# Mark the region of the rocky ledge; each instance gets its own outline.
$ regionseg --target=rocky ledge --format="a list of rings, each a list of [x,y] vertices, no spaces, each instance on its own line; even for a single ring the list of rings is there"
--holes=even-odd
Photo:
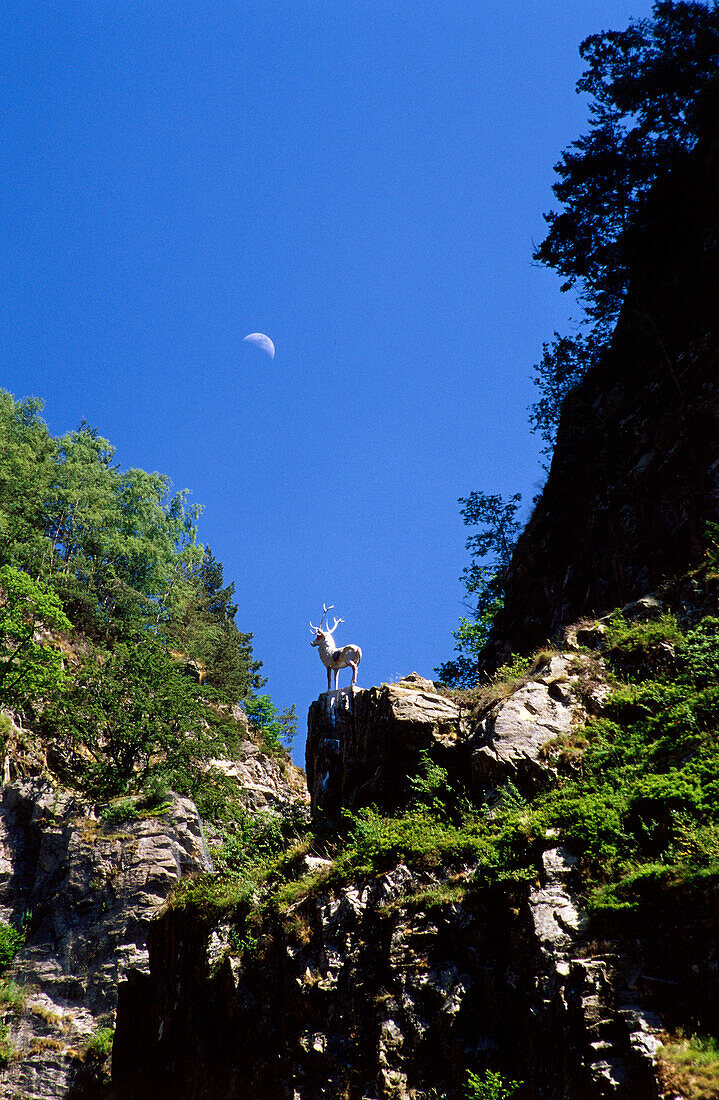
[[[308,717],[307,778],[313,809],[332,815],[340,809],[372,804],[390,811],[402,806],[412,795],[411,778],[418,773],[422,753],[448,770],[449,779],[477,797],[509,780],[528,794],[544,781],[549,767],[541,752],[547,742],[570,731],[571,727],[586,718],[586,703],[599,702],[603,692],[601,680],[586,689],[582,703],[575,686],[596,676],[596,664],[583,654],[576,652],[558,654],[548,653],[522,681],[491,693],[472,720],[450,697],[437,691],[434,683],[413,673],[396,683],[366,689],[348,688],[322,694],[311,706]]]

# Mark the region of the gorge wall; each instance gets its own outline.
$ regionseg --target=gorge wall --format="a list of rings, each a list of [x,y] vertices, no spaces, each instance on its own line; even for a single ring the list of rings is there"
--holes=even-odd
[[[495,889],[471,889],[476,866],[461,860],[416,868],[399,858],[385,871],[332,882],[332,860],[298,852],[292,872],[297,894],[283,906],[267,908],[253,949],[238,947],[234,913],[182,908],[164,913],[150,927],[148,972],[129,974],[121,986],[113,1067],[115,1095],[130,1100],[167,1094],[185,1100],[403,1100],[463,1096],[466,1066],[490,1065],[523,1082],[521,1100],[655,1100],[664,1094],[655,1058],[664,1026],[688,1026],[719,1001],[719,963],[715,943],[718,899],[715,888],[688,888],[659,906],[654,922],[639,921],[630,913],[589,921],[580,898],[575,857],[551,830],[539,840],[537,878]],[[601,708],[605,688],[596,676],[587,691],[587,656],[570,651],[547,657],[515,688],[488,702],[480,721],[472,721],[418,676],[378,688],[325,693],[310,707],[308,770],[316,819],[375,802],[389,804],[408,796],[419,752],[444,765],[477,800],[509,780],[527,794],[543,784],[552,765],[542,747],[583,718],[576,687],[591,707]]]
[[[719,156],[716,141],[699,146],[690,160],[656,186],[633,240],[630,290],[609,349],[564,402],[549,478],[512,557],[504,607],[494,625],[490,663],[501,663],[509,652],[529,652],[581,616],[602,614],[639,597],[702,559],[707,521],[719,521],[719,257]]]
[[[148,971],[148,932],[155,917],[183,876],[213,872],[206,834],[193,801],[170,795],[164,804],[135,818],[112,823],[103,819],[102,810],[78,790],[67,789],[47,766],[44,752],[31,731],[15,724],[12,716],[4,714],[10,733],[5,742],[4,783],[0,792],[0,919],[3,927],[23,927],[22,945],[10,967],[4,957],[0,1009],[3,1032],[0,1097],[10,1100],[56,1100],[67,1096],[89,1098],[104,1095],[103,1061],[88,1053],[99,1030],[114,1027],[119,984]],[[242,792],[247,805],[257,811],[307,799],[304,778],[298,769],[264,753],[249,739],[241,744],[237,760],[215,762]]]

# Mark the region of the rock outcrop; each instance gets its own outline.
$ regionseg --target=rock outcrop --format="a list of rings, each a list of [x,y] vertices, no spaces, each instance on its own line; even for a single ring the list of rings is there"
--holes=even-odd
[[[151,923],[183,876],[213,871],[201,820],[193,801],[173,795],[155,810],[117,824],[105,824],[100,810],[80,793],[63,787],[48,769],[41,744],[6,715],[9,732],[6,742],[5,782],[0,791],[0,923],[24,930],[24,942],[11,967],[3,972],[3,987],[11,991],[10,1008],[0,997],[0,1010],[7,1028],[7,1065],[0,1070],[0,1097],[16,1100],[58,1100],[65,1097],[101,1096],[101,1067],[84,1055],[97,1029],[113,1029],[119,984],[148,970],[147,938]],[[280,809],[290,803],[306,806],[308,796],[303,774],[291,764],[263,752],[250,738],[240,744],[236,760],[215,760],[212,765],[236,784],[239,795],[250,810]]]
[[[20,1015],[8,1019],[12,1060],[1,1076],[0,1095],[50,1100],[66,1095],[82,1069],[81,1054],[97,1027],[113,1025],[118,983],[134,970],[147,970],[146,940],[150,921],[183,874],[212,869],[197,810],[189,800],[175,797],[158,815],[106,829],[78,796],[55,788],[44,778],[6,785],[0,800],[0,920],[25,923],[27,940],[6,976],[23,990],[24,1008]]]
[[[123,1100],[164,1095],[184,1100],[370,1100],[411,1100],[437,1088],[442,1096],[461,1096],[467,1063],[480,1064],[488,1058],[508,1075],[528,1082],[522,1097],[562,1100],[595,1100],[609,1096],[624,1100],[656,1100],[651,1053],[634,1039],[648,1024],[617,1000],[607,959],[587,954],[581,939],[582,917],[567,881],[572,869],[560,847],[546,849],[544,881],[534,889],[440,902],[441,888],[451,885],[441,874],[413,871],[401,864],[388,873],[340,889],[317,892],[269,924],[256,955],[242,957],[217,950],[217,930],[179,911],[153,923],[150,940],[150,977],[136,973],[122,987],[113,1081]],[[410,903],[407,895],[429,896],[434,892],[435,901]],[[472,874],[468,868],[455,874],[452,886]]]
[[[491,706],[478,723],[471,740],[471,787],[477,794],[510,781],[527,795],[544,783],[549,768],[542,750],[552,740],[569,734],[572,728],[587,716],[574,689],[585,673],[590,662],[581,654],[552,654],[534,671],[529,679],[505,698]],[[601,685],[594,690],[601,696]]]
[[[422,751],[445,759],[454,769],[462,732],[459,709],[450,699],[437,693],[432,682],[412,674],[395,684],[385,684],[370,689],[348,688],[324,693],[310,706],[306,754],[307,780],[314,812],[321,810],[331,815],[340,809],[372,804],[383,807],[395,808],[403,804],[411,794],[408,778],[416,771]]]
[[[621,918],[598,929],[587,922],[579,894],[575,859],[556,834],[543,838],[538,880],[489,890],[472,890],[473,865],[417,869],[403,864],[343,886],[315,886],[283,910],[268,910],[254,951],[239,947],[230,920],[217,924],[196,910],[172,910],[151,924],[149,973],[134,971],[121,986],[113,1084],[123,1100],[168,1093],[181,1100],[370,1100],[419,1100],[434,1091],[451,1098],[462,1093],[467,1065],[490,1064],[523,1081],[522,1100],[658,1100],[655,1057],[669,987],[682,1005],[680,1019],[690,1019],[697,961],[707,949],[709,897],[680,917],[691,930],[680,966],[660,962],[673,937],[668,923],[640,931]],[[508,781],[530,792],[543,782],[547,741],[568,732],[583,715],[579,695],[601,705],[602,683],[588,682],[589,658],[580,653],[550,654],[521,682],[487,705],[475,725],[417,676],[372,690],[329,692],[311,706],[308,760],[314,810],[329,813],[374,802],[380,805],[411,791],[410,780],[422,752],[442,761],[464,782],[483,794]],[[306,871],[315,873],[330,862],[308,856]]]
[[[411,779],[419,773],[423,753],[446,769],[452,783],[478,797],[509,781],[527,794],[537,789],[547,775],[548,765],[542,750],[551,739],[568,734],[572,726],[585,718],[585,711],[573,687],[586,676],[590,660],[580,653],[548,654],[517,689],[489,697],[479,716],[471,721],[455,701],[437,692],[433,683],[413,674],[395,683],[369,689],[348,688],[322,694],[309,708],[307,748],[307,776],[313,809],[330,815],[369,804],[392,810],[406,804],[413,794]]]

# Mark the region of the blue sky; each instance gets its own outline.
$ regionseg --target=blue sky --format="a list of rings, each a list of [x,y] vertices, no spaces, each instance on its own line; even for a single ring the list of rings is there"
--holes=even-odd
[[[531,264],[532,247],[544,236],[542,213],[551,206],[552,165],[585,124],[587,104],[574,92],[582,37],[650,14],[647,0],[458,2],[367,0],[224,3],[205,1],[13,3],[4,6],[1,58],[4,200],[0,223],[4,276],[0,386],[20,397],[33,394],[45,400],[48,426],[59,435],[85,418],[115,445],[120,464],[160,471],[204,507],[200,532],[237,586],[240,628],[251,632],[276,704],[297,706],[300,731],[295,757],[302,761],[306,711],[326,680],[308,629],[327,601],[347,620],[335,637],[362,645],[361,686],[379,683],[414,670],[427,675],[453,652],[452,632],[463,610],[460,574],[467,558],[457,498],[475,489],[532,497],[542,480],[538,441],[529,433],[525,411],[533,399],[531,368],[554,329],[567,330],[574,309],[552,274]],[[274,362],[242,341],[250,331],[266,332],[277,345]]]

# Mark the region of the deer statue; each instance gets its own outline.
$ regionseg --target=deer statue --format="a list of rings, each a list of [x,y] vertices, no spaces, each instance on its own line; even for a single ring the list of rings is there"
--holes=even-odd
[[[341,668],[351,667],[352,671],[351,685],[355,685],[357,680],[357,669],[362,657],[362,652],[359,646],[350,644],[339,648],[335,646],[333,635],[337,627],[345,619],[335,617],[335,622],[331,628],[327,625],[323,628],[322,622],[334,605],[329,608],[323,604],[323,614],[319,627],[315,627],[310,621],[310,628],[315,635],[315,639],[309,644],[314,647],[318,647],[321,660],[327,669],[328,692],[331,688],[331,675],[334,671],[334,689],[337,690],[338,672]]]

